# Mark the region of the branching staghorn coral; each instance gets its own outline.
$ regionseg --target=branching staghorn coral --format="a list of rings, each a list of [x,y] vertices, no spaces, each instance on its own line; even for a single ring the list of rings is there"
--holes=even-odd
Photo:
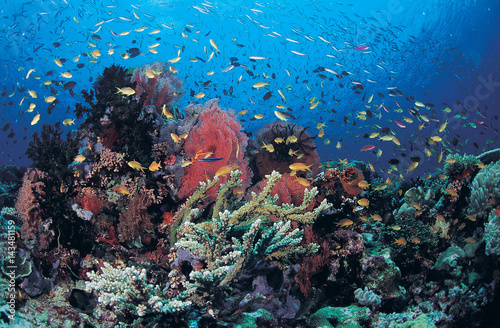
[[[318,250],[318,245],[312,243],[304,247],[298,245],[302,240],[302,231],[298,228],[290,231],[292,221],[302,224],[312,224],[319,215],[331,206],[325,200],[315,209],[311,212],[305,212],[317,193],[316,188],[304,191],[304,200],[302,204],[296,207],[288,204],[276,205],[277,196],[270,196],[271,190],[281,176],[277,171],[268,176],[268,183],[260,194],[252,193],[252,199],[238,209],[231,211],[226,208],[225,195],[229,190],[238,186],[241,172],[233,171],[229,180],[220,189],[211,220],[195,224],[191,221],[199,216],[200,212],[197,208],[189,211],[187,207],[183,225],[178,233],[183,237],[174,245],[202,257],[207,265],[196,271],[192,271],[190,275],[191,280],[183,285],[192,291],[189,299],[202,307],[226,286],[237,278],[244,269],[250,267],[261,260],[266,260],[282,268],[291,263],[299,256],[309,256]],[[212,183],[201,184],[198,190],[197,200]],[[250,224],[250,227],[238,238],[239,231],[238,226]],[[273,221],[268,218],[273,215],[279,219]]]
[[[193,304],[189,301],[185,301],[180,298],[168,299],[163,291],[159,287],[147,282],[146,269],[138,267],[129,267],[121,266],[114,268],[109,262],[104,262],[104,266],[101,269],[101,273],[92,272],[86,273],[90,281],[85,283],[87,292],[95,291],[98,295],[98,300],[100,304],[110,307],[125,314],[129,313],[135,316],[141,317],[150,313],[173,313],[183,311],[189,308]]]
[[[287,204],[280,205],[276,205],[278,196],[271,196],[272,189],[281,177],[278,172],[274,171],[266,177],[268,180],[267,184],[259,195],[252,193],[252,199],[231,213],[231,224],[238,227],[251,225],[258,217],[268,223],[271,216],[275,216],[279,220],[296,222],[305,225],[312,224],[317,217],[324,211],[332,205],[323,200],[321,204],[311,212],[306,212],[308,207],[313,201],[318,192],[316,188],[309,189],[304,190],[304,197],[301,206],[295,206]],[[171,243],[175,242],[178,229],[186,222],[191,220],[200,214],[196,206],[206,199],[206,192],[218,182],[218,177],[215,177],[212,181],[201,182],[200,186],[192,196],[187,200],[186,204],[181,213],[178,213],[176,222],[171,233]],[[233,171],[227,182],[220,188],[215,205],[213,210],[212,219],[226,210],[232,210],[227,200],[227,196],[233,189],[241,187],[239,179],[242,173],[239,171]]]

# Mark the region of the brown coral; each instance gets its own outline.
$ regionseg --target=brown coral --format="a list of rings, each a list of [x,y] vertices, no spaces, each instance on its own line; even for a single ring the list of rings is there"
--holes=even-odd
[[[32,168],[27,170],[23,177],[23,181],[22,186],[19,191],[15,207],[21,216],[23,221],[21,232],[24,239],[35,239],[39,230],[42,220],[41,216],[38,210],[38,204],[36,200],[35,192],[43,195],[42,189],[44,184],[41,180],[44,176],[44,173],[35,168]]]
[[[153,225],[147,212],[147,208],[151,205],[152,201],[146,194],[140,194],[136,193],[132,195],[127,210],[121,213],[117,228],[120,242],[134,239],[140,236],[144,231],[153,229]]]
[[[79,206],[84,209],[90,211],[95,215],[99,214],[103,210],[104,206],[104,202],[100,199],[93,189],[89,187],[84,187],[81,191],[76,200]]]
[[[364,190],[358,186],[358,183],[365,179],[361,171],[357,169],[353,166],[349,166],[340,174],[339,178],[342,184],[344,190],[346,194],[353,197],[358,196]]]

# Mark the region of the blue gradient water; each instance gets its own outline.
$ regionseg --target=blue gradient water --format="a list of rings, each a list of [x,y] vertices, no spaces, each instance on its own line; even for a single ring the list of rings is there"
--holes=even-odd
[[[498,122],[500,94],[500,5],[496,0],[462,1],[422,0],[418,1],[277,1],[248,3],[244,1],[84,1],[54,0],[50,1],[3,1],[1,15],[2,48],[0,72],[1,86],[1,128],[10,123],[0,134],[0,162],[26,166],[30,164],[24,153],[34,131],[38,131],[43,123],[53,123],[74,117],[73,104],[82,101],[79,91],[90,88],[104,68],[113,64],[134,67],[159,60],[165,61],[176,58],[180,49],[181,60],[173,65],[186,90],[180,108],[191,102],[202,102],[218,97],[222,107],[249,111],[240,117],[247,132],[254,132],[262,126],[277,119],[274,113],[276,105],[284,104],[295,118],[290,121],[310,128],[312,135],[318,135],[317,123],[326,123],[324,138],[315,138],[322,161],[344,159],[369,161],[379,170],[387,170],[389,159],[399,159],[398,170],[406,170],[411,163],[409,156],[421,157],[416,174],[436,171],[439,152],[479,154],[484,150],[498,147]],[[398,147],[394,143],[365,137],[388,126],[402,144]],[[415,106],[415,100],[430,105],[418,112],[431,120],[426,124],[422,117],[412,117],[408,110]],[[50,115],[44,98],[54,94],[59,102]],[[119,55],[134,47],[140,48],[141,55],[126,60]],[[74,95],[60,85],[75,80]],[[365,120],[359,118],[360,112],[368,109],[375,115]],[[202,91],[207,95],[199,100],[189,95],[191,90],[195,93]],[[400,90],[403,96],[390,97],[390,87]],[[437,134],[444,140],[430,145],[429,138]],[[230,70],[231,57],[235,57],[241,65]],[[251,87],[258,82],[268,82],[268,87],[258,89]],[[90,53],[97,49],[101,55],[92,63]],[[157,54],[149,53],[149,46],[158,42]],[[362,83],[363,88],[357,95],[353,81]],[[38,112],[42,116],[36,125],[29,124]],[[215,56],[208,62],[189,60],[198,57],[206,61],[213,51]],[[364,145],[375,145],[372,151],[360,152]],[[37,91],[38,99],[31,99],[27,90]],[[59,75],[68,71],[74,76],[69,80]],[[264,114],[263,120],[250,120],[255,114]],[[437,129],[446,121],[447,129],[440,134]],[[66,59],[61,68],[56,65],[55,59]],[[31,102],[37,105],[33,112],[26,112]],[[220,53],[210,44],[210,38],[217,43]],[[267,101],[262,98],[270,90],[273,94]],[[251,60],[249,56],[261,56],[267,59]],[[77,125],[63,126],[65,130],[76,129]],[[213,82],[208,88],[201,85],[208,80]],[[404,123],[406,128],[398,127],[394,120]],[[286,103],[278,93],[279,89],[285,94]],[[383,154],[378,160],[375,153],[380,149]],[[49,80],[53,82],[49,87],[41,83]],[[367,50],[354,50],[360,46],[367,46]],[[412,119],[413,123],[404,122],[404,117]],[[431,150],[431,156],[425,155],[425,149]],[[127,31],[131,32],[124,36],[116,35]],[[148,34],[157,28],[158,34]],[[336,71],[340,77],[324,68]],[[134,31],[147,26],[143,32]],[[29,69],[35,70],[26,78]]]

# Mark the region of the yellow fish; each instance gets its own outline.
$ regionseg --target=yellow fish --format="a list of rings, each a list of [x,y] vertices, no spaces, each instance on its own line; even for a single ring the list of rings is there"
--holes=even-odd
[[[285,142],[286,144],[295,143],[299,140],[298,139],[295,135],[294,135],[287,137],[287,138]]]
[[[456,191],[454,189],[450,188],[449,189],[445,189],[445,191],[449,194],[454,197],[458,197],[458,195]]]
[[[217,44],[216,44],[214,40],[210,39],[210,41],[209,39],[210,43],[214,49],[218,52],[220,52],[220,51]]]
[[[202,92],[198,92],[200,93],[197,93],[194,97],[198,99],[200,99],[204,97],[206,95]]]
[[[364,207],[368,207],[370,203],[368,199],[364,198],[360,199],[356,202],[360,205]]]
[[[121,186],[116,186],[112,189],[116,192],[123,194],[130,194],[129,190],[124,186],[120,185]]]
[[[74,158],[74,162],[80,163],[86,160],[86,158],[82,155],[78,155]]]
[[[45,97],[45,102],[47,103],[51,103],[55,101],[57,99],[53,96],[47,96],[49,97]]]
[[[281,120],[286,122],[287,120],[287,118],[280,112],[276,110],[275,109],[274,113],[278,119],[279,118]]]
[[[412,171],[417,167],[419,163],[417,162],[413,162],[415,163],[412,163],[409,167],[406,172],[408,173]]]
[[[130,96],[135,94],[135,90],[129,87],[120,88],[116,87],[119,90],[115,93],[120,93],[127,96]]]
[[[66,126],[75,124],[75,120],[73,119],[66,119],[62,122],[64,123],[62,124]]]
[[[32,125],[33,125],[37,124],[40,118],[40,114],[39,113],[32,119],[31,124]]]
[[[222,176],[227,174],[231,172],[231,171],[239,168],[239,165],[235,164],[229,164],[231,165],[227,165],[220,168],[216,171],[215,176]]]
[[[181,57],[178,57],[168,60],[168,62],[173,63],[178,63],[176,62],[180,61]]]
[[[341,147],[341,143],[339,140],[336,145],[337,150],[338,149],[341,149],[342,145]]]
[[[238,115],[244,115],[249,111],[247,110],[243,110],[239,112],[238,111]]]
[[[177,144],[178,144],[182,141],[180,137],[174,133],[171,133],[171,137],[173,141]]]
[[[263,146],[260,148],[265,148],[266,150],[270,152],[274,152],[274,150],[275,150],[273,145],[271,144],[265,144],[264,140],[263,142]]]
[[[210,76],[214,74],[214,71],[210,71],[206,73],[209,77]]]
[[[391,138],[394,143],[398,146],[401,146],[401,144],[399,140],[394,136],[391,137],[393,138]]]
[[[26,79],[28,79],[31,73],[32,73],[36,70],[34,69],[30,69],[27,74],[26,77]]]
[[[150,165],[148,169],[153,172],[158,170],[161,169],[160,162],[156,163],[158,162],[153,161]]]
[[[167,110],[166,105],[165,103],[162,108],[162,114],[168,119],[173,119],[173,115]]]
[[[285,139],[281,138],[278,137],[274,139],[274,142],[278,144],[282,143],[285,141],[283,140]]]
[[[433,141],[438,142],[442,141],[442,138],[438,136],[432,136],[430,139]]]
[[[61,73],[60,76],[64,77],[65,78],[72,78],[72,74],[68,71],[68,72]]]
[[[142,167],[140,163],[134,160],[127,163],[131,168],[138,170],[141,170],[143,173],[145,168],[146,169],[148,168]]]
[[[62,64],[61,60],[57,59],[54,59],[54,63],[55,62],[57,66],[62,67],[63,64]]]
[[[261,119],[265,116],[262,114],[256,114],[255,116],[254,114],[254,118],[259,119]]]
[[[309,165],[307,165],[304,163],[297,162],[290,165],[289,166],[290,169],[296,171],[307,171],[311,172],[310,167],[314,165],[313,164]]]
[[[35,91],[29,90],[28,91],[29,95],[33,98],[37,98],[37,95]]]
[[[318,137],[322,138],[324,135],[324,131],[325,130],[321,129],[318,134]]]
[[[36,104],[32,103],[30,103],[29,108],[25,111],[28,112],[33,112],[33,111],[36,106]]]
[[[181,164],[181,167],[186,167],[194,163],[193,162],[192,160],[187,160],[185,161]]]
[[[371,185],[369,184],[368,184],[366,180],[363,180],[358,183],[358,187],[363,188],[361,189],[365,189],[369,187]]]
[[[268,86],[268,83],[266,82],[258,82],[254,84],[253,87],[254,88],[258,89],[262,87]]]
[[[307,187],[311,186],[310,182],[307,179],[299,177],[296,177],[296,179],[299,183],[300,184],[303,186]]]
[[[438,131],[441,132],[445,130],[448,123],[446,120],[440,127]]]
[[[283,98],[285,102],[287,101],[285,96],[281,90],[278,90],[279,95]]]

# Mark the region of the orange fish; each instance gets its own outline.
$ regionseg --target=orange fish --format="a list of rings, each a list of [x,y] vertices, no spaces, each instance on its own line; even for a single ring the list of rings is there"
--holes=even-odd
[[[405,238],[401,237],[401,238],[395,240],[394,244],[397,244],[403,246],[407,244],[407,242]]]
[[[349,219],[343,219],[337,223],[336,224],[341,227],[345,227],[349,226],[353,224],[353,221]]]

